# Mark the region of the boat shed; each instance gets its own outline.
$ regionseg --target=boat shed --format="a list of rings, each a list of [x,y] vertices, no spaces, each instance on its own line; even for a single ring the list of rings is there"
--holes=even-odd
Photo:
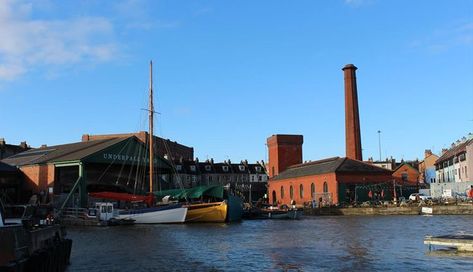
[[[86,207],[88,203],[88,192],[105,191],[128,192],[139,193],[149,191],[149,152],[147,146],[134,136],[123,138],[112,138],[52,146],[46,146],[17,154],[4,160],[4,162],[19,169],[27,186],[34,193],[54,197],[55,203],[65,203],[72,199],[72,206]],[[168,189],[172,183],[172,168],[168,161],[161,157],[155,156],[154,165],[156,174],[152,187],[162,189]]]

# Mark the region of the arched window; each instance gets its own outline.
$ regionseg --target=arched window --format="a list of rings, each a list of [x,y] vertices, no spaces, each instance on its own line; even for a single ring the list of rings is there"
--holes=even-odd
[[[280,191],[281,199],[284,199],[284,188],[282,185],[280,190],[281,192]]]
[[[290,189],[290,199],[294,199],[294,196],[293,187],[291,184]]]
[[[328,186],[327,182],[324,182],[323,187],[324,194],[325,193],[329,192],[328,191]]]
[[[300,194],[300,198],[303,199],[304,195],[303,186],[304,185],[300,184],[299,192]]]
[[[315,197],[315,185],[313,182],[311,185],[311,196],[313,200]]]
[[[273,189],[272,194],[272,199],[273,203],[276,203],[277,201],[276,193]]]

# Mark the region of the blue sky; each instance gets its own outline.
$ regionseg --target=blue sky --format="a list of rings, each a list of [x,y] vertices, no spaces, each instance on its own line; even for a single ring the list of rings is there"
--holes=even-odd
[[[365,0],[301,1],[57,1],[44,0],[32,1],[2,0],[0,6],[0,136],[13,145],[25,140],[32,146],[51,145],[80,141],[82,134],[122,133],[146,130],[146,113],[140,109],[147,107],[148,63],[151,58],[155,64],[156,109],[160,114],[156,123],[158,135],[194,147],[196,156],[201,160],[206,158],[256,161],[267,158],[265,143],[268,136],[279,133],[304,135],[304,160],[314,160],[334,156],[345,156],[344,129],[343,66],[351,62],[359,68],[357,72],[363,153],[364,157],[379,158],[377,130],[381,130],[382,156],[409,159],[421,158],[425,148],[435,152],[473,131],[473,1],[387,1]]]

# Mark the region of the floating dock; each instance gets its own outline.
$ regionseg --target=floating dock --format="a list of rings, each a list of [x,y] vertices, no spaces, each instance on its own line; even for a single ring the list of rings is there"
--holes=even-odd
[[[424,244],[429,245],[429,247],[433,245],[440,246],[444,246],[452,248],[456,248],[458,251],[467,252],[473,252],[473,235],[444,235],[442,236],[426,236],[424,240]]]

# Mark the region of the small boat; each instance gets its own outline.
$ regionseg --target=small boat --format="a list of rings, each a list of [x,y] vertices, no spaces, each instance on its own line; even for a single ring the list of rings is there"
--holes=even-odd
[[[269,220],[270,219],[290,219],[294,220],[296,219],[300,219],[302,212],[297,210],[298,209],[280,209],[276,210],[269,210],[263,211],[263,214],[266,214]]]
[[[290,220],[300,219],[303,212],[295,208],[280,208],[272,206],[265,207],[252,207],[246,210],[244,217],[246,219],[292,219]]]
[[[188,222],[213,222],[218,223],[225,222],[227,217],[227,208],[228,206],[226,201],[220,201],[222,202],[203,203],[186,205],[188,209],[185,221]]]

